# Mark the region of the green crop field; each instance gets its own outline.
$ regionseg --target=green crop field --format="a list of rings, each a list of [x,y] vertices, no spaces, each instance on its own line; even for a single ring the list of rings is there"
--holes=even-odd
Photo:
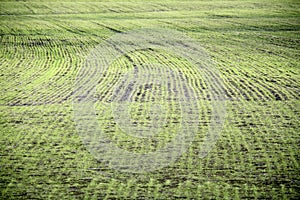
[[[300,112],[300,1],[287,0],[163,1],[127,0],[123,1],[0,1],[0,183],[1,199],[300,199],[300,130],[299,126]],[[107,150],[107,144],[112,144],[123,151]],[[218,134],[211,138],[207,137],[211,130]],[[104,60],[119,54],[111,63]],[[159,39],[151,42],[151,34]],[[131,48],[133,44],[138,45],[138,49]],[[182,55],[191,56],[196,62]]]

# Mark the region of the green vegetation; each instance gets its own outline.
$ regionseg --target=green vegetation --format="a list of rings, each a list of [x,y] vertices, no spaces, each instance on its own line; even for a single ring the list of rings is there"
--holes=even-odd
[[[41,1],[0,1],[0,112],[0,183],[1,199],[171,199],[179,198],[201,199],[297,199],[300,195],[299,152],[300,130],[299,126],[300,62],[299,48],[300,36],[300,3],[296,1],[265,0],[231,1],[147,1],[118,1],[93,2]],[[116,124],[113,117],[114,102],[110,103],[116,85],[120,85],[121,77],[133,68],[134,62],[141,63],[157,62],[157,67],[144,67],[141,72],[161,73],[160,65],[186,76],[197,97],[200,115],[197,134],[189,149],[175,162],[169,166],[156,171],[139,174],[120,172],[112,169],[89,153],[77,132],[73,111],[73,88],[76,77],[84,65],[89,53],[100,43],[115,34],[140,28],[165,28],[177,30],[198,41],[209,55],[220,72],[224,83],[224,90],[227,96],[227,118],[218,141],[207,157],[200,159],[198,155],[211,118],[211,101],[206,98],[209,93],[201,74],[195,74],[189,62],[168,52],[147,49],[134,52],[116,60],[108,70],[106,79],[99,81],[96,91],[97,102],[96,106],[98,121],[109,138],[120,147],[135,152],[150,152],[161,148],[173,138],[179,126],[180,115],[175,102],[163,100],[160,102],[167,114],[165,131],[158,133],[155,138],[147,139],[136,138],[123,132]],[[134,95],[135,102],[131,106],[131,117],[141,128],[150,124],[149,115],[152,99],[148,86],[139,88]],[[153,90],[167,94],[167,88],[156,85]],[[144,102],[143,109],[138,102]]]

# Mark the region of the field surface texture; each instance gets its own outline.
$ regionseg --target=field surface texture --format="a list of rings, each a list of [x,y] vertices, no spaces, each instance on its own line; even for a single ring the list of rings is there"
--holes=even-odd
[[[203,1],[130,1],[77,2],[65,1],[0,1],[0,183],[1,199],[253,199],[300,199],[300,150],[299,105],[300,82],[300,2],[291,0]]]

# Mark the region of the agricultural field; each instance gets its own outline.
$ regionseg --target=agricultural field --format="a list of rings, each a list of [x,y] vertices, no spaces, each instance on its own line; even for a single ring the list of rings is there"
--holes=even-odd
[[[299,126],[300,110],[300,2],[291,0],[280,0],[170,1],[144,1],[138,0],[112,1],[0,1],[0,183],[1,199],[300,199],[300,130]]]

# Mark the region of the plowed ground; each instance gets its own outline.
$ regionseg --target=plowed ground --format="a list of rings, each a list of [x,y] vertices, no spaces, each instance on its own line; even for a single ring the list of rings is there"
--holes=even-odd
[[[299,153],[299,105],[300,80],[299,73],[299,44],[300,38],[299,13],[300,5],[295,1],[249,1],[153,1],[146,3],[141,1],[105,2],[22,2],[18,1],[0,2],[0,174],[1,199],[137,199],[173,199],[177,198],[204,199],[295,199],[300,197]],[[174,163],[157,171],[140,174],[124,173],[112,169],[105,163],[94,158],[86,148],[77,132],[73,111],[74,83],[89,54],[97,45],[113,35],[140,28],[154,28],[158,27],[177,30],[198,41],[210,56],[223,81],[222,87],[226,96],[226,120],[216,145],[205,158],[200,159],[198,155],[211,119],[211,103],[210,92],[202,75],[194,71],[191,64],[169,52],[146,49],[133,52],[116,60],[107,71],[104,79],[99,80],[95,93],[97,120],[109,139],[121,148],[138,153],[153,152],[167,144],[176,134],[181,116],[176,103],[176,91],[183,94],[185,90],[183,85],[178,84],[184,76],[196,98],[200,116],[196,124],[198,131],[188,150]],[[131,128],[121,117],[117,118],[118,104],[113,104],[116,98],[131,98]],[[133,93],[122,86],[128,83],[121,81],[135,69],[134,76],[144,81]],[[126,130],[133,130],[133,134],[150,129],[159,132],[152,138],[139,138],[126,134]],[[157,102],[163,108],[164,118],[156,118],[151,113],[151,106]],[[154,84],[160,74],[173,74],[169,71],[176,72],[169,80],[169,85]],[[156,65],[141,65],[155,61]],[[158,126],[152,119],[157,119]],[[166,125],[161,129],[156,127]]]

